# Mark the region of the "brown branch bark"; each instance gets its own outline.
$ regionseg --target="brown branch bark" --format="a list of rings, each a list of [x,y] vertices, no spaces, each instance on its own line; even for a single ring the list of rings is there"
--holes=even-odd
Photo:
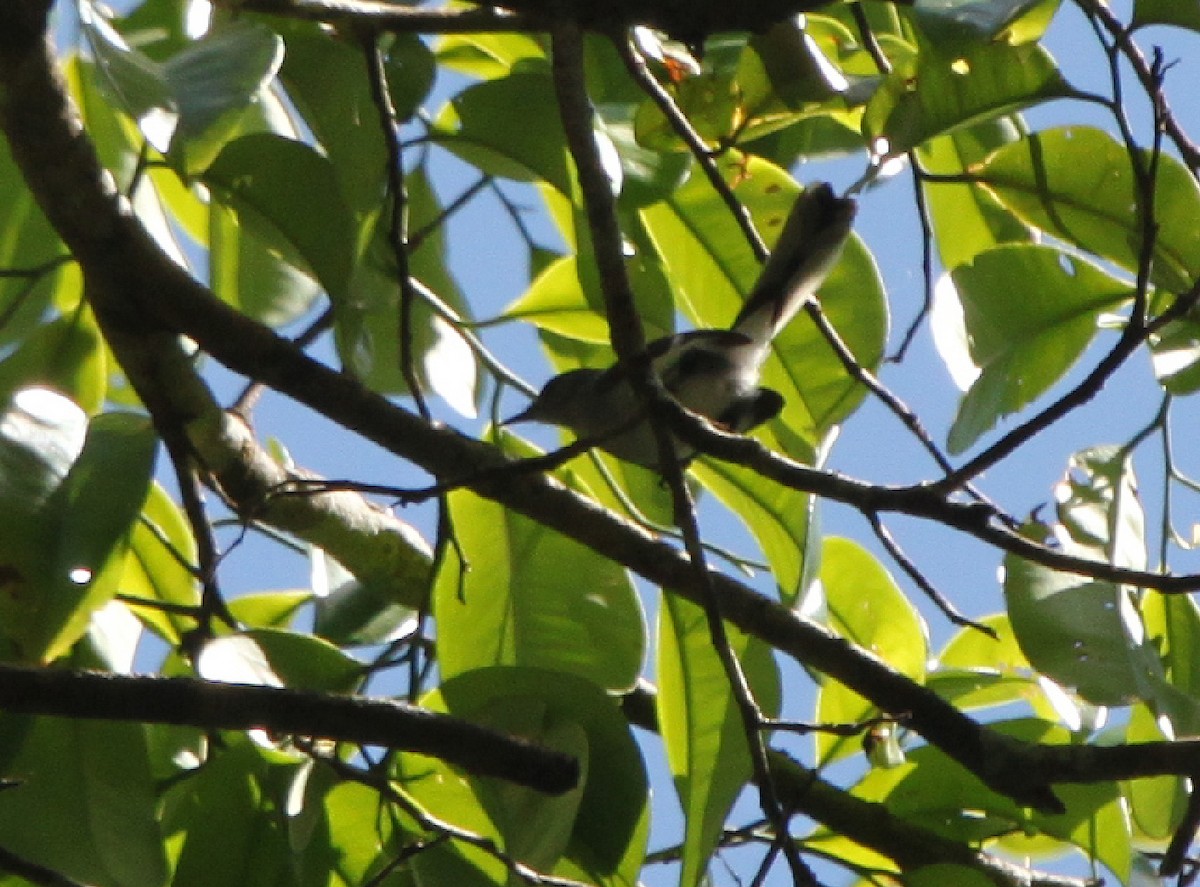
[[[578,762],[572,757],[448,715],[430,712],[389,699],[328,694],[284,688],[214,683],[188,678],[166,678],[0,665],[0,709],[10,712],[61,717],[185,725],[208,729],[264,729],[279,735],[292,734],[429,754],[477,775],[497,777],[549,793],[562,793],[578,784]]]
[[[218,6],[310,20],[361,24],[388,30],[433,33],[488,32],[546,30],[554,20],[569,20],[586,29],[616,34],[633,25],[644,25],[658,29],[688,43],[700,43],[710,34],[726,31],[764,31],[772,25],[797,14],[830,5],[838,0],[757,0],[753,3],[729,3],[724,0],[607,0],[601,4],[590,0],[507,0],[502,4],[479,3],[478,9],[411,8],[375,0],[216,0]],[[890,0],[908,6],[913,0]]]

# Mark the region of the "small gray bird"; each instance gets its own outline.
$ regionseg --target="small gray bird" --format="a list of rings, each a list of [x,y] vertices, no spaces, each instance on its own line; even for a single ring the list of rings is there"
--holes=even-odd
[[[837,197],[827,183],[812,186],[800,195],[754,287],[730,329],[697,330],[660,338],[647,345],[645,353],[665,388],[682,406],[733,432],[747,432],[777,415],[784,405],[780,393],[757,384],[773,339],[818,289],[834,266],[850,233],[856,206],[852,198]],[[606,369],[580,368],[552,377],[528,408],[505,423],[537,421],[561,426],[624,460],[656,470],[659,448],[649,423],[637,417],[646,410],[630,384],[628,362],[619,362]],[[692,447],[676,439],[674,448],[682,464],[696,455]]]

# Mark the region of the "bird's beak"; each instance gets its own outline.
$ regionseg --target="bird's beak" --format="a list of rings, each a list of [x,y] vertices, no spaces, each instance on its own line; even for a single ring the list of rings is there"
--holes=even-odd
[[[505,428],[515,424],[537,420],[535,409],[536,405],[536,401],[525,409],[508,418],[503,420],[499,423],[499,427]]]

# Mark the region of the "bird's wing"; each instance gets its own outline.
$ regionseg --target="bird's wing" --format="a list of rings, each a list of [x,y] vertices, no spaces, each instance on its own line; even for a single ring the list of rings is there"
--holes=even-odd
[[[646,360],[651,362],[667,388],[671,389],[672,370],[684,356],[709,344],[717,348],[750,345],[751,341],[744,333],[734,330],[704,329],[688,331],[658,338],[650,342],[641,353],[633,358],[615,363],[603,371],[602,375],[597,381],[597,386],[602,390],[610,390],[616,386],[628,383],[634,363]]]

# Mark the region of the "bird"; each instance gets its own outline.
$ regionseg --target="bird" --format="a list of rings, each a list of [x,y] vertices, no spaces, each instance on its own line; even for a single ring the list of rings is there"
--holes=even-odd
[[[604,368],[578,368],[552,377],[525,410],[502,423],[506,426],[529,421],[557,425],[623,460],[659,471],[659,451],[656,437],[646,417],[646,406],[630,382],[634,361],[649,361],[665,389],[680,405],[731,432],[745,433],[774,418],[784,407],[784,398],[774,390],[759,386],[761,371],[773,340],[817,291],[836,264],[851,231],[857,205],[853,198],[837,196],[828,182],[811,185],[799,195],[752,290],[729,329],[701,329],[663,337],[648,344],[640,355]],[[674,457],[685,467],[696,454],[694,447],[673,438]]]

